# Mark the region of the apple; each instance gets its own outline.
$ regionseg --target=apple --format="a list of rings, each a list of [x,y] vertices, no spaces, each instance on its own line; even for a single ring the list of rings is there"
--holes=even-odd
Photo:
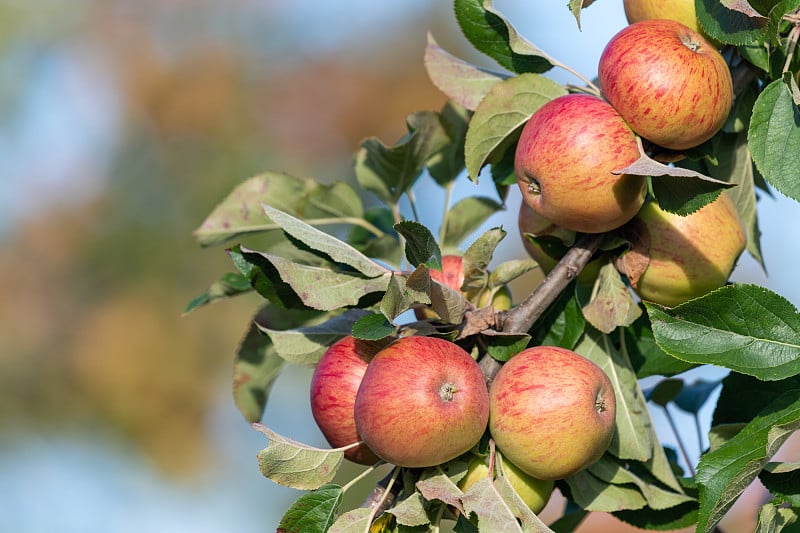
[[[729,195],[723,192],[715,201],[686,217],[663,211],[654,200],[645,204],[637,217],[645,226],[649,235],[649,264],[633,286],[635,292],[643,299],[671,307],[700,296],[725,284],[746,245],[746,234],[735,206]]]
[[[518,217],[518,227],[523,246],[530,257],[536,261],[546,275],[553,269],[575,239],[575,232],[569,231],[554,224],[537,213],[527,203],[521,202]],[[576,281],[583,286],[592,286],[599,273],[600,269],[609,259],[608,254],[602,253],[589,261],[578,276]]]
[[[732,79],[728,66],[720,53],[697,32],[676,21],[660,19],[637,22],[622,29],[607,44],[599,59],[598,78],[603,95],[637,134],[662,147],[674,150],[682,150],[697,146],[709,139],[722,128],[732,107],[733,99]]]
[[[541,480],[528,475],[510,461],[503,459],[502,464],[504,475],[512,487],[532,512],[539,513],[546,505],[554,489],[554,482],[550,480]],[[489,468],[487,464],[487,458],[476,456],[469,462],[466,476],[457,484],[464,493],[479,480],[487,477],[489,473]]]
[[[646,20],[655,19],[668,19],[677,21],[697,32],[701,31],[697,18],[695,4],[694,0],[624,0],[624,9],[626,17],[629,23],[634,23]]]
[[[374,344],[359,340],[351,336],[346,336],[329,347],[318,362],[313,374],[310,387],[311,410],[316,423],[331,446],[336,448],[362,441],[357,432],[354,415],[354,406],[357,391],[370,361],[377,351]],[[344,452],[345,458],[357,463],[367,465],[375,464],[380,459],[363,443]]]
[[[616,175],[611,172],[627,167],[640,157],[636,136],[618,113],[605,100],[586,94],[569,94],[554,99],[538,109],[525,124],[515,151],[515,174],[524,201],[543,217],[568,230],[589,233],[605,232],[619,227],[634,216],[643,203],[646,184],[645,177],[632,175]]]
[[[525,473],[538,479],[553,480],[569,476],[591,465],[601,457],[611,442],[615,429],[616,400],[612,384],[602,369],[589,360],[570,350],[548,346],[539,346],[526,349],[514,356],[501,367],[490,387],[490,413],[489,430],[498,450]]]
[[[400,338],[378,352],[368,366],[356,396],[354,411],[357,432],[376,455],[391,464],[406,467],[428,467],[446,462],[464,453],[477,444],[487,428],[489,404],[487,387],[481,370],[476,361],[462,347],[443,339],[434,337],[412,336]]]

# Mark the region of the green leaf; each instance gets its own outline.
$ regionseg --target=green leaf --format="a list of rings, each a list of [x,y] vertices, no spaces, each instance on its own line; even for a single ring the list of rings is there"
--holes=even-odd
[[[282,280],[276,268],[265,258],[257,253],[253,253],[236,245],[227,252],[234,265],[244,277],[248,279],[252,287],[262,296],[284,308],[293,309],[308,309],[299,298],[290,285]]]
[[[712,141],[718,164],[714,165],[707,161],[706,165],[711,176],[738,185],[727,192],[733,200],[740,216],[747,235],[747,249],[750,255],[764,268],[760,242],[760,231],[757,217],[754,169],[745,133],[734,135],[717,135]]]
[[[646,505],[646,500],[639,490],[631,486],[611,484],[598,478],[588,470],[583,470],[565,479],[569,487],[572,498],[580,507],[588,511],[611,512],[640,509]]]
[[[436,42],[429,32],[425,52],[424,61],[427,72],[434,85],[452,100],[458,103],[468,110],[475,110],[479,103],[494,85],[510,76],[506,74],[496,72],[471,64],[456,57],[443,50]]]
[[[793,99],[789,82],[785,79],[776,80],[765,87],[758,97],[754,107],[748,134],[748,142],[756,167],[766,180],[780,192],[795,200],[800,202],[800,109]]]
[[[599,461],[587,468],[593,475],[606,482],[616,485],[634,485],[641,493],[645,497],[648,507],[654,510],[662,510],[671,508],[695,500],[684,493],[674,492],[663,488],[659,485],[648,481],[636,475],[630,470],[606,454]]]
[[[391,210],[382,206],[375,206],[367,210],[364,215],[364,221],[377,229],[382,233],[378,234],[358,225],[354,225],[348,236],[348,242],[354,247],[369,257],[381,260],[390,265],[399,266],[402,256],[402,251],[397,234],[393,227],[395,221]]]
[[[576,20],[579,29],[581,29],[580,19],[581,11],[582,9],[587,7],[592,4],[595,0],[569,0],[569,8]]]
[[[380,340],[393,335],[397,333],[397,328],[387,320],[385,316],[379,312],[375,314],[368,314],[358,319],[352,326],[352,335],[357,338],[363,340]]]
[[[498,474],[493,483],[495,489],[508,505],[511,511],[520,521],[524,531],[548,533],[553,533],[535,514],[519,495],[517,491],[512,485],[503,467],[502,459],[495,464]]]
[[[391,274],[388,270],[383,276],[368,278],[348,272],[339,272],[325,268],[298,264],[276,255],[241,248],[242,254],[250,261],[257,260],[261,271],[274,286],[278,281],[288,285],[305,306],[315,309],[328,311],[348,306],[356,306],[362,298],[370,294],[385,291]],[[271,265],[272,269],[265,268],[265,262]]]
[[[700,512],[698,517],[697,532],[711,532],[717,523],[790,435],[800,427],[800,389],[795,389],[782,394],[727,443],[715,450],[704,455],[698,464],[696,477],[700,491]]]
[[[476,196],[469,196],[454,204],[447,214],[444,239],[442,245],[443,249],[457,248],[462,241],[476,230],[493,215],[504,209],[503,205],[489,198]]]
[[[630,326],[626,328],[624,338],[627,351],[638,378],[643,378],[654,375],[670,376],[681,373],[694,367],[694,364],[688,363],[667,355],[656,343],[649,319],[643,315]]]
[[[762,381],[753,377],[731,372],[722,381],[722,386],[712,418],[712,425],[743,423],[749,422],[781,393],[791,389],[800,388],[800,374],[778,381]]]
[[[272,385],[282,369],[285,360],[278,356],[274,346],[269,338],[261,333],[254,322],[250,326],[237,351],[234,366],[233,389],[234,403],[247,421],[252,423],[261,420]]]
[[[460,176],[464,168],[464,145],[471,114],[468,110],[453,100],[447,100],[439,115],[442,126],[448,138],[447,142],[440,151],[433,154],[427,162],[427,168],[432,178],[442,187],[447,187]]]
[[[671,309],[645,302],[651,320],[656,341],[665,352],[681,360],[699,364],[713,364],[766,380],[778,380],[800,373],[800,318],[795,307],[786,299],[762,287],[744,284],[727,286]]]
[[[465,36],[476,49],[493,59],[502,66],[513,72],[519,73],[530,72],[542,73],[550,69],[556,62],[535,46],[519,36],[511,24],[505,19],[503,15],[493,8],[491,0],[455,0],[454,4],[456,19]]]
[[[764,41],[777,42],[781,19],[783,15],[797,8],[800,3],[796,0],[785,0],[778,2],[771,0],[757,3],[758,13],[744,2],[739,1],[735,2],[728,0],[695,0],[698,20],[704,31],[712,38],[724,44],[742,45]],[[732,9],[727,6],[744,6],[748,9]]]
[[[406,257],[410,264],[416,267],[424,265],[431,269],[442,270],[442,263],[441,252],[435,238],[427,227],[415,221],[406,220],[398,223],[394,226],[397,232],[401,234],[406,239],[405,250]]]
[[[354,167],[356,178],[361,187],[375,194],[388,205],[396,205],[402,195],[412,187],[423,171],[428,160],[448,143],[449,139],[439,119],[438,112],[418,112],[408,116],[407,123],[409,133],[393,146],[387,146],[376,138],[369,138],[362,143],[360,150],[356,153]]]
[[[706,176],[694,170],[676,166],[669,166],[656,161],[643,153],[639,159],[627,167],[614,171],[613,174],[629,174],[647,176],[651,177],[653,192],[661,208],[667,211],[685,216],[698,210],[707,204],[715,200],[721,191],[735,185]]]
[[[477,182],[479,173],[482,167],[494,158],[498,158],[509,144],[515,141],[522,128],[534,112],[547,102],[566,93],[566,89],[552,80],[536,74],[522,74],[494,85],[475,110],[466,136],[465,147],[466,166],[470,180]]]
[[[296,500],[284,515],[279,524],[277,531],[283,533],[301,532],[306,533],[326,533],[333,523],[342,500],[342,487],[332,484],[326,484],[313,491],[306,493]]]
[[[292,329],[277,329],[257,323],[258,329],[269,337],[274,345],[277,353],[283,360],[293,364],[312,366],[317,363],[328,347],[338,340],[350,334],[355,323],[369,313],[360,309],[349,309],[343,313],[318,324]]]
[[[780,507],[771,502],[762,506],[759,513],[757,527],[754,533],[777,533],[783,531],[789,532],[790,530],[794,532],[798,531],[797,525],[800,518],[800,509]],[[795,526],[788,529],[787,526]]]
[[[800,463],[796,462],[772,462],[766,464],[764,468],[759,474],[759,479],[765,487],[773,494],[778,496],[785,502],[794,507],[800,508]]]
[[[462,266],[465,277],[462,289],[470,296],[477,294],[488,286],[488,267],[493,257],[494,252],[499,243],[504,239],[507,233],[500,227],[495,227],[488,230],[476,239],[469,247],[463,255]]]
[[[461,501],[463,493],[458,487],[457,483],[466,475],[467,469],[467,464],[462,461],[454,461],[447,464],[448,470],[446,473],[442,468],[435,467],[425,471],[421,476],[420,480],[416,483],[416,487],[425,499],[430,501],[438,500],[463,512]]]
[[[328,533],[363,533],[369,530],[372,514],[372,510],[367,508],[357,508],[348,511],[339,516],[329,529],[325,530]],[[278,533],[284,533],[279,530]],[[305,530],[296,530],[299,532]]]
[[[395,516],[398,524],[409,526],[420,526],[430,524],[430,520],[427,515],[425,507],[425,502],[420,493],[415,491],[387,511]]]
[[[267,205],[261,204],[268,217],[284,231],[313,250],[322,252],[338,263],[347,265],[368,277],[377,277],[387,273],[387,269],[376,263],[348,244],[290,215]]]
[[[651,440],[648,429],[652,424],[643,395],[626,353],[615,347],[609,337],[592,328],[588,328],[581,342],[575,347],[575,351],[598,365],[606,374],[614,387],[616,398],[616,410],[615,433],[608,451],[618,458],[645,461],[652,457],[654,444]]]
[[[573,283],[559,295],[557,299],[534,324],[530,332],[532,345],[542,345],[557,346],[573,350],[583,335],[585,328],[585,321],[580,304],[576,297]]]
[[[497,265],[489,275],[488,285],[491,287],[500,287],[507,284],[525,274],[540,267],[537,262],[531,259],[517,259],[505,261]]]
[[[506,533],[514,533],[545,532],[550,531],[546,526],[540,527],[528,520],[518,521],[518,515],[522,510],[516,501],[505,490],[501,493],[499,489],[500,483],[494,483],[487,477],[479,480],[469,488],[462,498],[463,506],[467,515],[474,513],[478,520],[478,530],[483,531],[494,531]]]
[[[352,218],[362,218],[362,205],[359,196],[349,184],[339,182],[329,185],[320,184],[312,179],[302,179],[281,173],[270,172],[248,179],[240,184],[217,206],[193,233],[196,240],[203,247],[222,243],[243,235],[279,229],[263,214],[262,203],[267,203],[276,208],[304,219],[308,222],[318,219],[330,224],[331,219]]]
[[[548,526],[556,533],[571,533],[576,530],[588,515],[588,512],[580,508],[573,503],[571,506],[569,500],[565,512],[557,520]],[[574,510],[570,510],[570,506],[574,508]]]
[[[393,274],[390,280],[383,298],[380,304],[380,309],[383,315],[390,320],[394,320],[397,316],[411,308],[416,304],[430,304],[431,300],[429,295],[431,290],[431,281],[426,269],[417,269],[411,276],[413,276],[411,285],[407,283],[408,278],[401,275]],[[422,277],[415,284],[414,279]]]
[[[281,485],[301,490],[311,490],[320,488],[331,481],[334,477],[344,457],[344,452],[340,449],[319,449],[298,442],[280,435],[259,423],[252,423],[253,428],[267,436],[269,440],[269,445],[258,453],[259,469],[264,476]]]
[[[203,294],[196,297],[189,303],[183,313],[187,314],[202,306],[250,291],[252,288],[248,280],[240,274],[236,273],[226,273],[218,280],[212,283],[208,289]]]
[[[647,507],[632,511],[621,511],[613,513],[615,517],[624,522],[644,530],[670,531],[693,526],[696,522],[698,511],[698,504],[695,502],[689,502],[663,510],[656,511]]]
[[[589,303],[582,308],[584,318],[597,329],[604,333],[610,333],[614,331],[620,326],[625,327],[631,325],[643,312],[634,300],[630,291],[623,281],[619,272],[610,261],[601,267],[595,285],[592,298]]]
[[[526,334],[515,334],[491,331],[490,329],[483,333],[483,338],[486,344],[486,349],[490,356],[499,361],[505,362],[526,348],[530,341],[531,337]]]

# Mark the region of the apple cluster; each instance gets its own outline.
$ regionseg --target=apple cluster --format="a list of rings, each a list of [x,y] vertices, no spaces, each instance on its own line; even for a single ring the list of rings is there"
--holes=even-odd
[[[667,16],[647,9],[648,2],[625,1],[625,7],[631,24],[617,33],[607,44],[599,59],[598,80],[602,96],[578,93],[564,95],[545,104],[532,115],[523,128],[515,153],[515,173],[523,198],[518,217],[519,230],[527,253],[549,272],[575,238],[575,233],[606,233],[629,223],[647,236],[649,263],[644,274],[628,277],[632,287],[641,298],[672,307],[724,285],[747,241],[737,209],[727,194],[686,217],[664,212],[653,199],[648,199],[646,176],[619,173],[644,156],[643,142],[677,154],[706,142],[723,127],[733,104],[732,76],[722,55],[700,33],[678,21],[651,17]],[[579,279],[579,283],[591,284],[610,255],[605,252],[591,261]],[[696,23],[693,3],[676,1],[673,17]]]
[[[460,487],[465,491],[480,478],[490,475],[486,456],[478,451],[479,443],[488,431],[502,459],[504,475],[535,513],[544,507],[556,481],[596,463],[609,445],[615,429],[615,393],[608,377],[598,366],[573,351],[556,347],[542,346],[525,349],[503,365],[489,386],[476,360],[458,344],[433,336],[407,336],[379,345],[347,336],[328,347],[313,373],[311,389],[311,411],[322,433],[333,447],[345,449],[345,458],[367,466],[381,460],[400,467],[417,468],[439,465],[463,456],[469,467]]]

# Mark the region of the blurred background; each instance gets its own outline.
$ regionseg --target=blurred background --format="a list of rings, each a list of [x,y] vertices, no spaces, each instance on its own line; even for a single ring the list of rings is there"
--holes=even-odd
[[[249,427],[233,406],[231,383],[234,350],[260,300],[248,295],[181,316],[187,303],[230,267],[222,248],[200,249],[190,233],[237,182],[271,169],[324,180],[351,179],[351,155],[363,138],[374,135],[391,144],[405,132],[404,116],[420,109],[439,110],[445,99],[428,80],[421,62],[428,30],[443,47],[461,58],[492,66],[469,49],[454,21],[450,2],[349,0],[345,2],[253,0],[0,0],[0,530],[12,532],[271,532],[298,492],[277,486],[259,474],[255,457],[267,441]],[[534,3],[509,0],[496,3],[525,36],[562,61],[592,77],[604,43],[625,24],[621,1],[605,0],[584,11],[580,33],[563,2]],[[769,279],[749,257],[743,257],[734,278],[763,284],[800,304],[796,272],[800,251],[798,232],[785,232],[798,206],[780,197],[761,201],[760,212]],[[325,445],[311,418],[307,396],[310,369],[291,368],[278,379],[264,421],[280,433],[313,445]],[[723,523],[725,531],[752,531],[754,510],[765,495],[756,486]],[[518,196],[511,193],[506,214],[491,221],[510,230],[496,258],[522,257],[515,226]],[[489,179],[476,186],[464,179],[457,194],[493,194]],[[598,515],[582,529],[619,531],[619,524]],[[653,413],[666,442],[671,438],[662,417]],[[557,81],[576,81],[563,73],[552,73]],[[558,514],[558,500],[547,511]]]

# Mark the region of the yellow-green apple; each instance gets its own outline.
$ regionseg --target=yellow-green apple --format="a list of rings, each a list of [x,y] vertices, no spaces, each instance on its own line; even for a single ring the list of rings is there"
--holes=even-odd
[[[575,239],[575,232],[569,231],[554,224],[537,213],[526,202],[521,202],[518,215],[518,229],[525,249],[529,256],[536,261],[546,275],[553,269]],[[578,284],[591,286],[598,276],[600,269],[608,260],[608,254],[602,253],[587,263],[577,278]]]
[[[532,477],[521,470],[509,460],[503,458],[502,465],[504,475],[512,487],[528,507],[535,513],[539,513],[546,505],[552,493],[554,486],[553,480],[543,480]],[[479,480],[487,477],[489,473],[487,462],[488,458],[476,456],[469,463],[466,475],[458,484],[459,488],[465,492]]]
[[[677,21],[658,19],[634,23],[622,29],[608,42],[600,58],[598,70],[599,84],[604,96],[637,134],[660,146],[674,150],[683,150],[699,145],[712,137],[723,126],[732,107],[733,93],[731,74],[723,56],[698,33]]]
[[[482,373],[476,361],[462,347],[443,339],[434,337],[412,336],[398,339],[381,350],[370,362],[357,393],[354,410],[357,431],[367,445],[382,459],[397,466],[412,467],[429,467],[446,462],[466,452],[478,442],[486,429],[489,409],[487,387]]]
[[[594,96],[583,94],[569,94],[557,98],[540,107],[529,119],[523,129],[515,151],[515,174],[524,201],[543,217],[568,230],[589,233],[599,233],[617,228],[632,218],[644,202],[645,176],[621,175],[612,173],[628,166],[640,157],[636,136],[622,118],[606,101]]]
[[[609,446],[615,430],[616,399],[612,384],[604,372],[597,365],[573,351],[557,347],[539,346],[526,349],[514,356],[501,367],[490,387],[490,414],[489,429],[499,451],[523,471],[536,478],[556,480],[569,476],[589,466],[598,460]]]
[[[332,447],[336,448],[346,446],[360,441],[356,428],[354,416],[354,406],[357,391],[370,361],[377,351],[375,344],[359,340],[351,336],[346,336],[329,347],[322,356],[313,373],[310,388],[311,412],[323,435]],[[367,465],[375,464],[380,459],[363,443],[345,451],[345,457],[354,462]]]
[[[649,238],[649,263],[634,285],[635,292],[643,299],[671,307],[700,296],[725,284],[746,244],[746,234],[735,206],[729,195],[723,192],[715,201],[685,217],[662,210],[654,200],[645,204],[637,217],[646,227]]]
[[[624,9],[628,23],[633,23],[653,19],[667,19],[674,20],[681,23],[695,31],[700,32],[700,29],[697,18],[694,0],[624,0]]]

